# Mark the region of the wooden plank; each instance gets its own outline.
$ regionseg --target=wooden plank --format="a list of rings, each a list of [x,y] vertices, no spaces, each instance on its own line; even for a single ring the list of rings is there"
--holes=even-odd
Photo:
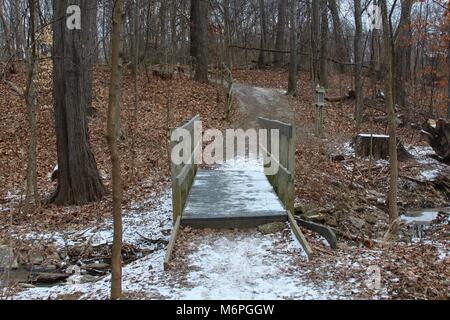
[[[327,241],[332,249],[336,249],[337,247],[337,240],[336,236],[334,232],[330,227],[320,224],[308,221],[299,218],[295,219],[300,223],[300,225],[306,228],[323,236]]]
[[[164,269],[166,272],[169,268],[171,257],[173,250],[174,249],[176,240],[180,225],[181,217],[182,216],[178,216],[178,217],[172,231],[171,239],[170,240],[167,248],[166,253],[164,260]]]
[[[308,257],[310,259],[313,252],[310,246],[305,237],[301,231],[295,219],[290,211],[287,211],[288,217],[289,222],[291,226],[293,232],[300,244],[302,246]]]
[[[243,170],[239,168],[232,170],[228,169],[200,170],[190,192],[183,212],[181,224],[194,227],[229,228],[244,228],[255,227],[261,224],[278,221],[287,221],[286,210],[259,166],[252,169]]]
[[[280,121],[276,120],[272,120],[260,117],[258,117],[258,121],[263,128],[268,129],[277,129],[280,131],[280,135],[284,135],[285,136],[289,139],[293,138],[294,136],[293,126],[290,124],[284,123]]]

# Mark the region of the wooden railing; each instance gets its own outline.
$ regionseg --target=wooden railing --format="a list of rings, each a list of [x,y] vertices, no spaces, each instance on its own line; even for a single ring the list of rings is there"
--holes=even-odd
[[[295,130],[293,126],[279,121],[262,118],[258,118],[258,122],[260,127],[267,130],[267,144],[266,146],[260,143],[260,147],[264,153],[268,158],[264,159],[266,175],[268,179],[275,191],[287,210],[294,214],[294,207],[295,187],[294,183],[295,167],[295,150],[296,146],[295,139]],[[279,148],[278,155],[273,152],[271,140],[272,130],[278,130],[279,134]],[[277,171],[273,172],[268,171],[267,168],[270,164],[268,160],[275,162],[279,167]]]
[[[222,85],[224,81],[226,82],[225,91],[225,108],[226,118],[228,119],[231,112],[232,112],[233,102],[233,86],[234,82],[231,70],[229,69],[225,63],[223,63],[222,65],[221,80]]]
[[[182,129],[189,131],[191,139],[191,146],[188,163],[175,164],[171,161],[172,192],[173,222],[175,224],[177,223],[177,219],[181,217],[182,212],[184,208],[197,171],[198,166],[195,162],[196,157],[201,150],[202,146],[202,139],[195,139],[195,123],[200,121],[199,114],[180,127],[173,130]],[[171,152],[175,145],[179,143],[179,141],[171,141]]]
[[[309,258],[312,256],[312,250],[309,244],[298,225],[295,219],[294,213],[295,187],[295,157],[296,141],[295,130],[293,126],[276,120],[271,120],[263,118],[258,118],[258,122],[260,127],[267,130],[267,144],[262,144],[260,139],[259,147],[263,149],[264,159],[265,173],[274,190],[285,207],[288,216],[288,220],[294,234]],[[279,144],[278,152],[272,149],[272,130],[278,130]],[[272,168],[268,171],[268,167],[273,166],[273,162],[277,164],[278,170],[273,171]]]

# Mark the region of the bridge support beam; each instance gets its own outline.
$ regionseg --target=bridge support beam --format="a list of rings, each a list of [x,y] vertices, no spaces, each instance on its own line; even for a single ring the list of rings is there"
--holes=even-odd
[[[293,232],[295,236],[304,250],[308,257],[310,260],[313,252],[309,244],[301,230],[298,225],[294,217],[290,211],[287,211],[288,215],[288,219]]]
[[[168,270],[170,266],[170,262],[172,257],[172,253],[174,249],[178,233],[180,226],[181,216],[178,216],[173,228],[171,238],[169,242],[164,260],[164,270],[166,271]]]

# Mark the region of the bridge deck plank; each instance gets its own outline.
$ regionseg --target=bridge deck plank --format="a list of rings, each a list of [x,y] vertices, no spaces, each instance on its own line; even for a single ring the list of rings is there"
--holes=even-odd
[[[247,170],[218,168],[214,170],[199,170],[187,200],[181,223],[195,227],[222,228],[239,228],[252,227],[271,222],[287,220],[287,213],[263,172],[262,168]]]

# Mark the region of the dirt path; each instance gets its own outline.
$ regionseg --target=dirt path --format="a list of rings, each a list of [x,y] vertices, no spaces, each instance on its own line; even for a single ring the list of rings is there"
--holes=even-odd
[[[285,122],[292,122],[293,118],[293,114],[289,106],[288,100],[283,90],[254,87],[242,84],[235,84],[233,90],[238,103],[238,107],[240,116],[236,126],[246,129],[256,127],[256,121],[257,117],[264,117]]]

